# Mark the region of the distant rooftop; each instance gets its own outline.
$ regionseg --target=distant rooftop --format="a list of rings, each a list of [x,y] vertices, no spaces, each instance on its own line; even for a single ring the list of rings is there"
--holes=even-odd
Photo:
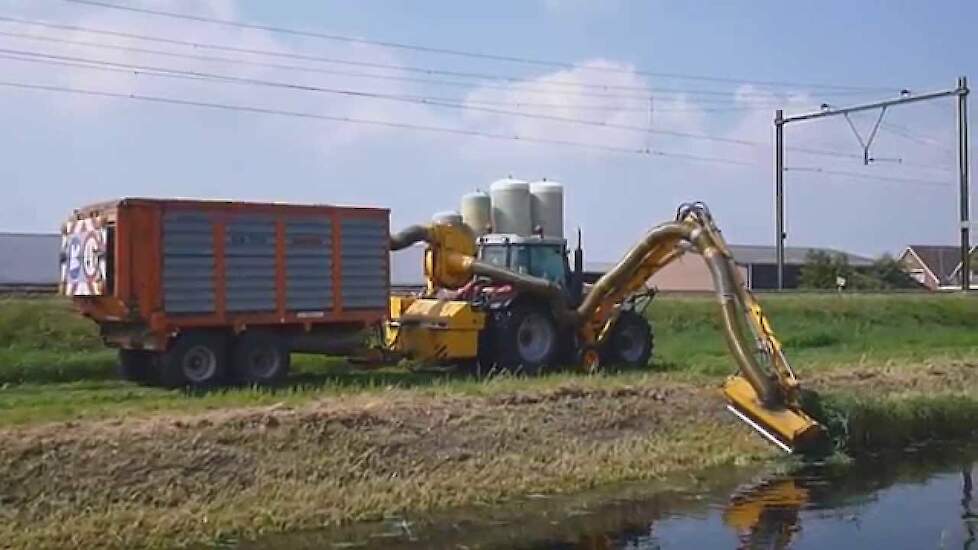
[[[961,265],[961,246],[935,245],[909,245],[904,253],[911,251],[926,265],[941,284],[950,283],[955,276]],[[973,255],[978,246],[971,248]]]
[[[0,284],[56,284],[59,279],[59,254],[61,243],[61,235],[55,234],[0,233],[0,280]]]
[[[805,265],[811,252],[824,252],[834,257],[841,254],[845,256],[851,266],[865,267],[870,265],[875,261],[871,258],[849,253],[832,248],[810,247],[785,247],[785,264],[798,266]],[[777,260],[776,247],[767,245],[729,245],[730,250],[739,265],[751,265],[776,264]],[[615,265],[613,262],[598,262],[586,262],[585,270],[594,273],[605,272]]]
[[[871,265],[875,261],[871,258],[846,252],[831,248],[815,247],[785,247],[784,252],[785,256],[784,260],[786,265],[803,265],[807,263],[809,254],[815,252],[822,252],[834,256],[841,255],[845,256],[851,266],[862,267]],[[775,264],[777,260],[776,247],[767,245],[728,245],[738,264]]]

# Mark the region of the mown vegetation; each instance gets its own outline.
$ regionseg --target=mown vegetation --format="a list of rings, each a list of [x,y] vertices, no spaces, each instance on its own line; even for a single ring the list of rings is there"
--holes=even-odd
[[[137,386],[115,380],[113,352],[103,349],[92,324],[74,315],[66,303],[55,299],[0,299],[0,541],[22,547],[166,546],[236,541],[265,534],[475,503],[488,503],[530,493],[575,491],[613,482],[654,478],[713,465],[745,464],[778,456],[770,447],[723,411],[716,385],[733,368],[719,331],[713,297],[664,297],[658,298],[648,312],[656,325],[656,356],[648,369],[596,375],[564,371],[531,379],[508,376],[478,380],[447,372],[412,372],[401,366],[372,371],[355,368],[338,359],[299,357],[288,385],[274,389],[233,388],[198,394]],[[806,387],[818,390],[821,398],[811,409],[832,430],[840,446],[852,454],[936,438],[974,437],[978,424],[978,301],[958,295],[763,295],[761,299]]]

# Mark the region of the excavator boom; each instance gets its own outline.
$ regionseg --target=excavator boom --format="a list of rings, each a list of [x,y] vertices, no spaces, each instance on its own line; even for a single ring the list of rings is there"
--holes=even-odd
[[[597,281],[576,312],[584,328],[581,335],[585,341],[597,341],[604,330],[597,332],[592,328],[612,321],[618,303],[642,285],[650,276],[689,249],[695,249],[703,258],[710,270],[720,307],[724,334],[730,351],[738,366],[738,373],[730,377],[721,388],[730,411],[786,452],[807,452],[818,447],[825,438],[825,430],[802,409],[800,386],[760,305],[749,291],[741,278],[733,257],[705,205],[695,203],[680,206],[676,220],[654,228],[626,254],[624,259]]]
[[[700,253],[710,270],[719,305],[725,338],[739,369],[721,388],[732,413],[786,451],[808,452],[824,440],[825,430],[802,409],[800,386],[761,307],[745,285],[728,248],[705,205],[696,202],[680,206],[675,220],[655,227],[625,254],[622,260],[598,280],[576,308],[570,306],[561,287],[549,280],[487,264],[475,258],[474,238],[466,226],[445,224],[410,227],[391,238],[391,250],[397,250],[419,241],[426,242],[425,272],[429,283],[424,299],[415,301],[401,315],[403,330],[412,321],[415,333],[389,338],[404,350],[424,356],[440,349],[444,358],[470,355],[483,324],[479,312],[469,316],[471,305],[460,301],[455,308],[435,296],[438,289],[459,289],[476,275],[509,284],[548,303],[553,319],[577,332],[578,354],[589,368],[597,366],[600,349],[623,310],[623,305],[643,289],[649,277],[691,249]],[[441,312],[439,319],[432,319],[432,312]],[[448,310],[458,313],[449,319]],[[456,354],[449,353],[452,349],[463,350]]]

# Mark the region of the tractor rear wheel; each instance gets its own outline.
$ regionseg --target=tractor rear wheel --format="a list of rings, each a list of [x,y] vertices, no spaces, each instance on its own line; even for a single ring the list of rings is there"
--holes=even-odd
[[[605,365],[622,365],[630,367],[643,367],[647,365],[653,350],[653,333],[650,323],[641,315],[633,311],[621,311],[610,334],[601,349],[601,363]]]
[[[496,366],[511,372],[521,372],[528,375],[534,375],[554,363],[560,346],[558,331],[554,320],[546,309],[527,305],[519,305],[499,312],[493,315],[493,333],[492,343]]]

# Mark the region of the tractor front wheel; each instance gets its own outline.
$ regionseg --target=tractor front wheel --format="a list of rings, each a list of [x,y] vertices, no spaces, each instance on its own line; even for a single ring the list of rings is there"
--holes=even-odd
[[[653,334],[651,325],[644,317],[633,311],[622,311],[619,315],[606,340],[601,348],[601,363],[607,365],[621,365],[631,367],[643,367],[648,364],[653,350]]]

